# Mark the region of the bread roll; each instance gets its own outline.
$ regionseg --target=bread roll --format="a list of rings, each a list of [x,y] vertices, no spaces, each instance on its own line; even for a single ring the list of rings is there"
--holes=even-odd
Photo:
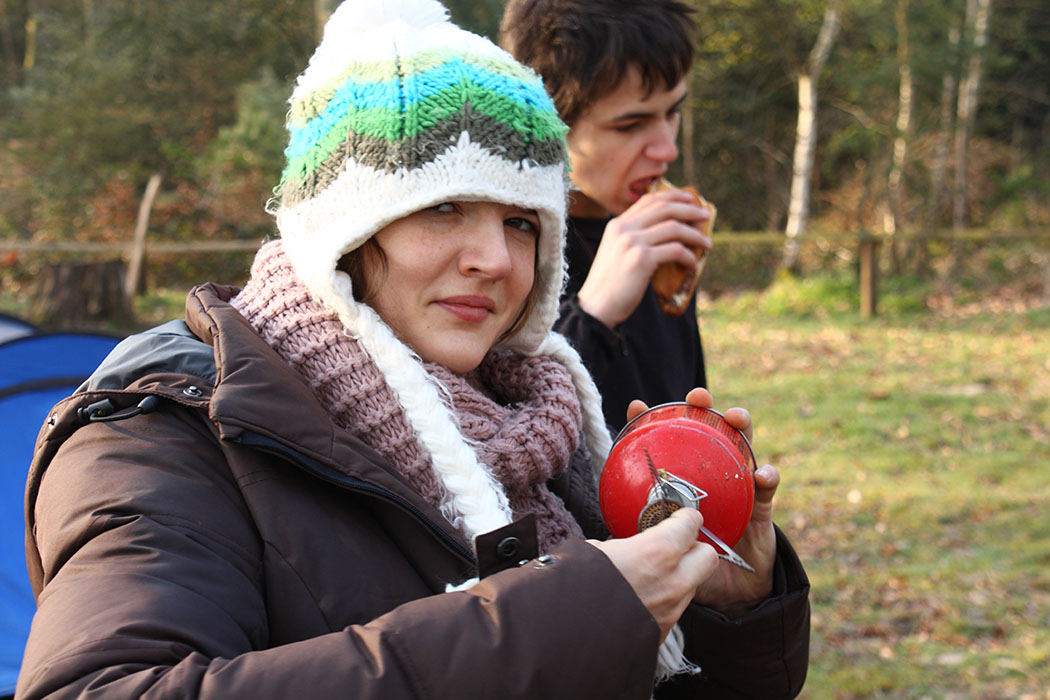
[[[692,268],[676,263],[666,263],[658,267],[654,274],[651,284],[662,310],[670,316],[679,316],[686,310],[706,261],[706,249],[699,247],[691,247],[697,258],[697,264]],[[659,178],[650,187],[648,191],[652,192],[669,189],[676,189],[686,191],[693,195],[696,204],[710,210],[710,218],[694,226],[709,237],[717,211],[716,207],[705,199],[692,187],[677,188],[664,178]]]

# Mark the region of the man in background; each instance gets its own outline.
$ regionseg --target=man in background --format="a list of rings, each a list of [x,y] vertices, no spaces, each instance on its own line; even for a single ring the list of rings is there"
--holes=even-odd
[[[649,282],[661,263],[697,264],[692,247],[710,248],[712,242],[694,227],[711,216],[683,191],[648,191],[678,157],[676,142],[694,49],[692,8],[677,0],[508,0],[501,27],[500,45],[539,73],[569,129],[567,138],[574,189],[570,196],[567,247],[569,277],[556,328],[574,344],[598,383],[607,423],[617,431],[624,425],[629,400],[641,397],[649,406],[682,399],[692,387],[707,385],[694,298],[680,317],[663,313]],[[705,660],[699,676],[677,676],[657,688],[660,698],[698,697],[698,689],[719,698],[793,698],[800,692],[807,672],[809,632],[808,579],[790,543],[774,525],[776,545],[773,593],[757,607],[726,614],[692,603],[689,614],[722,622],[719,632],[686,649],[687,658]],[[763,516],[772,524],[770,505],[779,480],[759,482],[755,481],[766,505]],[[719,570],[729,577],[742,575],[730,565]]]
[[[570,199],[567,250],[569,277],[556,329],[571,341],[594,376],[603,399],[606,421],[615,431],[624,426],[628,402],[639,397],[651,406],[682,399],[691,388],[707,384],[694,298],[680,317],[663,314],[649,283],[656,268],[667,261],[694,267],[697,259],[691,247],[709,248],[712,242],[693,226],[711,215],[685,193],[674,191],[648,192],[678,156],[677,138],[686,91],[685,77],[692,64],[694,52],[693,8],[674,0],[508,0],[501,27],[500,42],[514,57],[538,71],[569,129],[568,142],[574,189]]]

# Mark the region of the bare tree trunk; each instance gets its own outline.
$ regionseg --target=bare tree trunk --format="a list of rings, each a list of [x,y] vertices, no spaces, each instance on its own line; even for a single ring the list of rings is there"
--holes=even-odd
[[[987,39],[987,31],[991,0],[967,0],[966,25],[971,36],[971,42],[967,51],[968,59],[964,76],[960,82],[956,117],[954,174],[955,178],[952,203],[952,231],[963,231],[968,225],[968,150],[977,108],[983,52]],[[960,244],[954,238],[951,243],[948,266],[946,273],[949,289],[957,277],[960,257]]]
[[[955,140],[955,182],[952,213],[953,229],[962,231],[967,225],[968,186],[967,179],[967,161],[969,141],[975,120],[984,47],[986,43],[991,0],[967,0],[967,26],[972,26],[972,41],[966,73],[960,85],[958,100]]]
[[[35,61],[37,40],[38,21],[31,8],[25,24],[25,35],[26,46],[23,58],[23,74],[32,69],[35,65]]]
[[[143,198],[140,204],[133,236],[133,245],[124,290],[129,300],[129,304],[133,304],[134,297],[142,288],[142,284],[145,253],[145,244],[149,218],[154,201],[159,191],[163,176],[158,172],[154,172],[150,177],[144,192]]]
[[[818,96],[817,85],[820,74],[829,56],[840,25],[839,21],[838,0],[829,0],[816,42],[803,69],[797,76],[799,110],[793,164],[786,237],[781,267],[797,271],[801,239],[808,221],[811,180],[816,146]]]
[[[82,0],[82,5],[84,28],[84,44],[87,50],[89,56],[94,56],[95,44],[95,0]]]
[[[767,222],[766,229],[771,232],[778,230],[783,213],[783,184],[780,179],[777,169],[778,162],[786,163],[786,157],[780,159],[773,151],[773,145],[775,134],[775,118],[773,110],[768,110],[766,114],[766,126],[764,143],[768,146],[763,149],[763,156],[767,205],[766,218]]]
[[[949,200],[947,181],[948,164],[953,127],[954,103],[956,99],[957,80],[955,73],[958,64],[953,60],[950,66],[945,70],[942,80],[939,115],[939,125],[933,152],[929,192],[923,217],[922,234],[908,254],[908,258],[914,260],[916,272],[921,276],[926,276],[929,271],[929,257],[928,244],[932,230],[940,225]],[[950,55],[956,56],[960,42],[960,29],[954,21],[948,32],[949,49]]]
[[[0,0],[0,45],[2,49],[4,68],[3,72],[5,81],[8,85],[18,85],[21,81],[21,72],[22,64],[16,46],[19,43],[11,25],[17,23],[19,18],[18,8],[8,8],[8,0]]]
[[[698,171],[696,159],[695,130],[695,112],[692,101],[693,92],[691,89],[682,105],[682,118],[681,125],[682,143],[681,147],[684,184],[699,187],[698,180]]]
[[[63,261],[44,265],[37,276],[30,306],[30,316],[38,323],[49,328],[74,329],[86,329],[97,326],[105,322],[129,323],[133,317],[132,308],[124,292],[123,284],[126,276],[126,266],[122,259],[101,261]]]
[[[687,95],[681,107],[681,154],[683,185],[691,185],[700,189],[697,159],[695,119],[696,115],[694,104],[697,83],[699,79],[698,71],[693,67],[686,76],[687,86]],[[694,9],[700,10],[699,3],[694,0],[687,0]],[[500,6],[506,3],[501,1]]]
[[[1019,118],[1015,118],[1013,122],[1011,132],[1010,155],[1009,160],[1011,173],[1016,172],[1022,165],[1026,154],[1024,148],[1024,126]]]
[[[800,249],[799,238],[803,235],[808,218],[812,167],[816,137],[815,113],[817,94],[811,78],[808,73],[802,73],[797,76],[799,110],[792,170],[792,180],[789,199],[789,210],[785,233],[787,237],[781,266],[791,270],[797,269]]]
[[[953,105],[957,83],[953,68],[948,68],[943,76],[940,103],[940,121],[931,170],[930,197],[927,204],[926,218],[927,227],[932,227],[939,221],[944,208],[947,192],[946,178],[949,154],[949,148],[953,126]],[[960,32],[956,25],[949,30],[949,42],[952,54],[956,53],[960,40]]]
[[[903,213],[903,175],[906,162],[911,129],[913,106],[912,91],[913,87],[910,60],[908,25],[908,10],[909,0],[898,0],[896,11],[896,21],[898,37],[897,53],[899,76],[899,90],[898,111],[893,151],[893,161],[888,180],[888,192],[890,215],[886,221],[886,233],[894,235],[904,226]],[[896,273],[901,271],[897,240],[892,240],[891,245],[891,255]]]

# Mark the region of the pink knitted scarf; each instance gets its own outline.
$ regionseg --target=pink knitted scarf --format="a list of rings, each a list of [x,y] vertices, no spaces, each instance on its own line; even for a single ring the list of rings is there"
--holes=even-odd
[[[449,516],[451,506],[447,494],[432,470],[429,457],[417,441],[401,407],[380,372],[358,343],[347,335],[337,317],[317,303],[296,276],[278,240],[262,246],[255,259],[247,285],[230,303],[247,319],[265,341],[306,380],[336,426],[346,429],[382,455],[425,500]],[[561,500],[547,489],[546,481],[565,469],[579,442],[580,407],[570,374],[562,365],[549,357],[526,357],[510,352],[493,352],[471,373],[457,376],[442,366],[427,362],[424,368],[447,388],[462,434],[497,481],[502,484],[515,518],[536,514],[540,551],[547,551],[567,537],[584,537],[580,528]]]

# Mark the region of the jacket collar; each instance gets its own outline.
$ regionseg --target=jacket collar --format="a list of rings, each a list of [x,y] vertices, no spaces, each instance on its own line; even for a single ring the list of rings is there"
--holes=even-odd
[[[274,441],[291,451],[348,477],[365,482],[408,504],[461,545],[470,550],[462,534],[404,480],[380,454],[346,431],[335,426],[304,379],[267,345],[246,320],[228,301],[239,291],[233,287],[208,284],[191,289],[186,306],[186,322],[190,330],[202,341],[213,346],[217,374],[209,405],[209,416],[215,423],[223,440],[239,441],[248,433]]]

